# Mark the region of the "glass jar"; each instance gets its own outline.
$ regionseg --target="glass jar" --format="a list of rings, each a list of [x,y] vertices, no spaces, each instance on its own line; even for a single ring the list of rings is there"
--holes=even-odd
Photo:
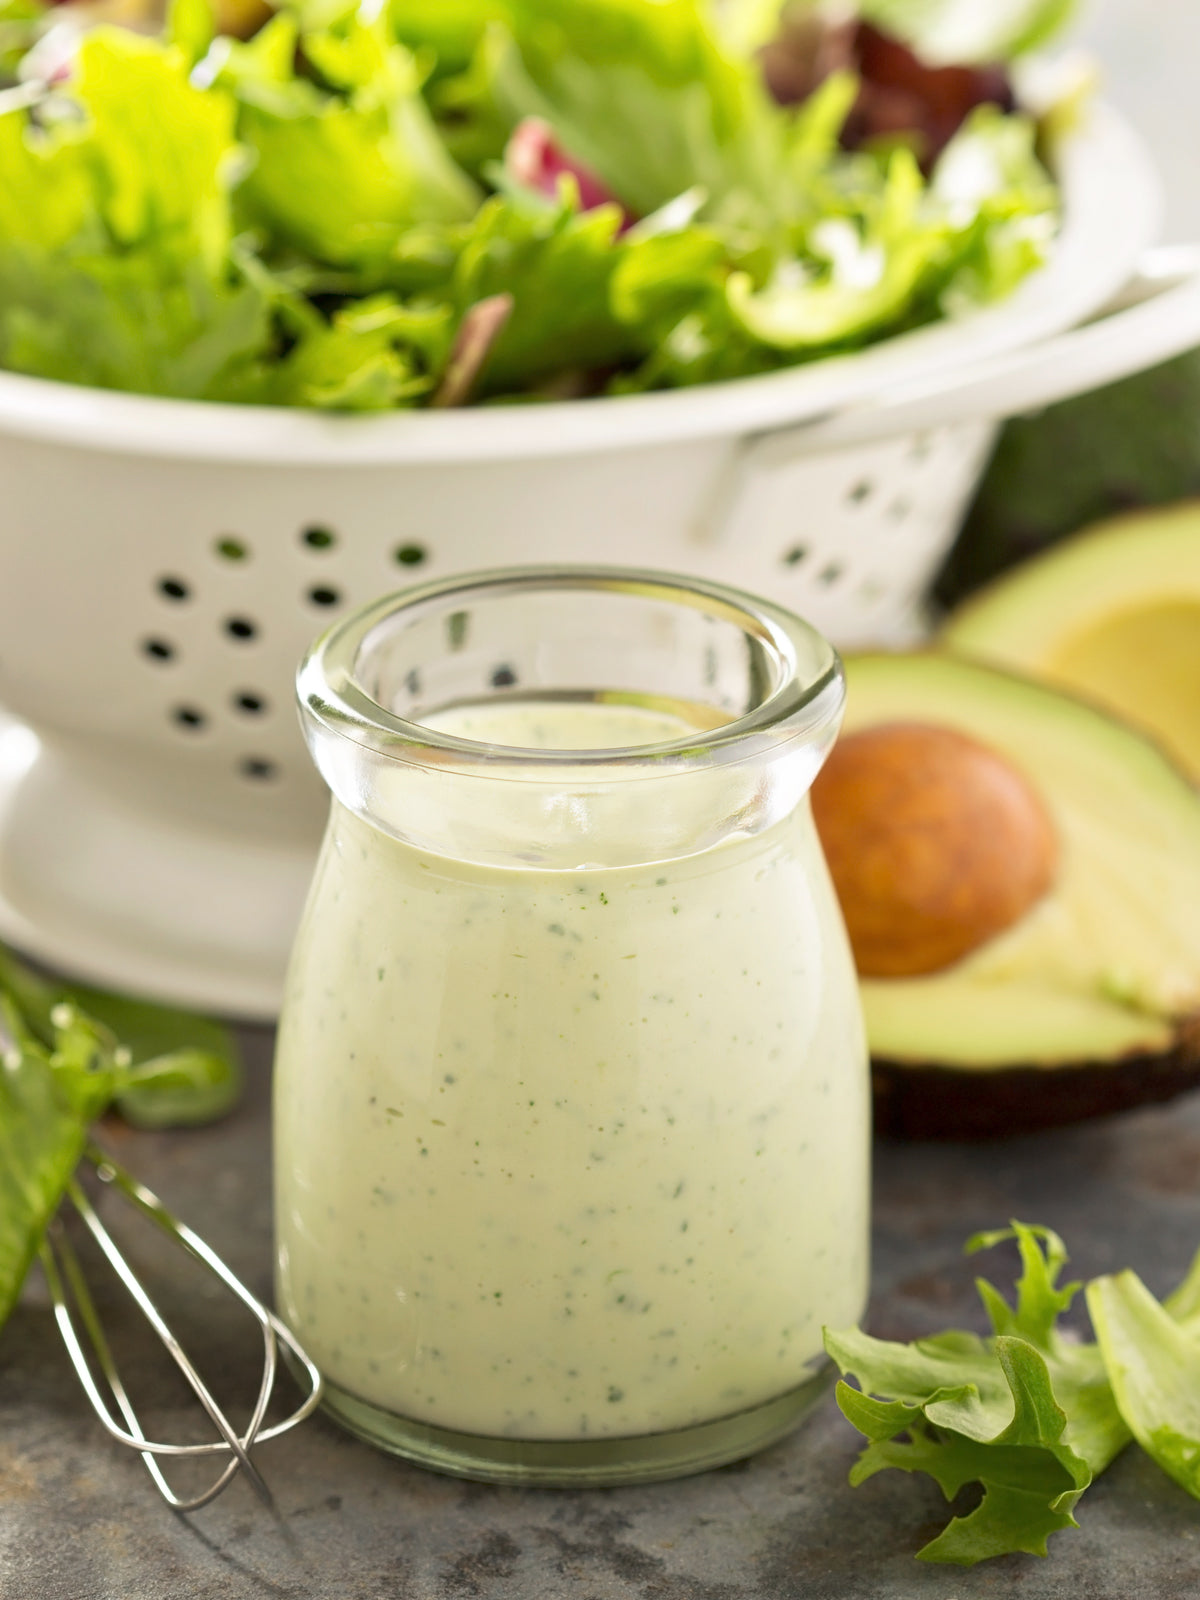
[[[835,653],[809,626],[776,607],[715,585],[642,572],[560,568],[484,573],[409,590],[365,608],[328,631],[301,666],[299,690],[308,742],[334,797],[329,827],[292,961],[278,1046],[275,1107],[278,1299],[283,1314],[326,1374],[329,1409],[361,1437],[437,1469],[501,1482],[607,1484],[681,1475],[745,1455],[786,1433],[823,1387],[822,1323],[854,1323],[867,1294],[869,1096],[865,1046],[852,960],[806,797],[839,725],[845,689]]]

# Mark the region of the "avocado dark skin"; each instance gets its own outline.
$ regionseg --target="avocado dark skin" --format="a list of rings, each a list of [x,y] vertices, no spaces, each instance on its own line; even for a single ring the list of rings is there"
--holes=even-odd
[[[1124,511],[1167,503],[1200,494],[1200,349],[1119,382],[1007,423],[935,589],[938,600],[948,608],[1008,568],[1090,523]]]
[[[872,1082],[875,1132],[881,1137],[909,1141],[980,1141],[1055,1128],[1168,1100],[1200,1084],[1200,1019],[1199,1015],[1180,1027],[1175,1047],[1167,1053],[1135,1052],[1116,1060],[1045,1067],[1016,1064],[997,1070],[975,1070],[872,1058]]]

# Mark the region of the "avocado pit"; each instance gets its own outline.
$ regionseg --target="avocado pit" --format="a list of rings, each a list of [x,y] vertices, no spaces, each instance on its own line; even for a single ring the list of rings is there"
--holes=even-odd
[[[956,963],[1021,919],[1053,887],[1060,842],[1043,804],[1025,777],[997,752],[953,728],[918,722],[887,722],[847,735],[834,749],[813,790],[814,815],[846,922],[859,973],[863,978],[904,978],[936,973]]]

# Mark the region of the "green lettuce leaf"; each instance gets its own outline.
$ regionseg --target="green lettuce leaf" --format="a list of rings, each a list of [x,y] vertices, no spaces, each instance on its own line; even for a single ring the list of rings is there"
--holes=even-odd
[[[213,1019],[83,986],[63,986],[61,996],[90,1021],[104,1025],[117,1041],[128,1060],[112,1085],[112,1097],[124,1120],[139,1128],[161,1128],[199,1125],[218,1119],[233,1109],[242,1092],[242,1073],[236,1045],[229,1030]]]
[[[17,82],[19,63],[37,37],[39,24],[47,8],[41,0],[0,0],[0,89]]]
[[[932,64],[981,63],[1008,60],[1045,44],[1066,26],[1076,8],[1075,0],[1008,0],[1003,4],[980,5],[978,0],[860,0],[861,15],[904,40]]]
[[[896,148],[881,169],[861,162],[840,205],[836,191],[824,195],[820,218],[802,229],[795,255],[776,264],[770,281],[758,288],[748,274],[733,274],[727,290],[735,319],[762,344],[792,353],[855,347],[885,331],[895,331],[1001,297],[1047,256],[1057,223],[1057,195],[1034,150],[1035,129],[1028,119],[978,107],[943,153],[928,184],[909,150]]]
[[[464,230],[449,287],[459,317],[472,305],[500,294],[512,293],[515,305],[486,362],[479,394],[506,394],[528,388],[566,371],[619,365],[640,349],[637,338],[615,314],[611,302],[612,275],[626,248],[618,239],[620,211],[608,206],[581,213],[568,195],[560,205],[521,195],[494,197],[485,204],[469,230]]]
[[[43,1236],[85,1148],[89,1126],[115,1102],[128,1121],[145,1128],[194,1125],[226,1115],[241,1093],[241,1070],[231,1034],[219,1024],[169,1008],[45,979],[0,949],[0,1328],[11,1310]]]
[[[229,189],[236,159],[233,102],[225,95],[199,92],[188,81],[186,57],[179,49],[111,27],[84,35],[70,83],[39,106],[38,118],[19,108],[0,117],[0,364],[33,375],[149,393],[218,397],[239,365],[263,354],[273,338],[260,294],[231,270]]]
[[[223,39],[204,65],[216,84],[232,91],[239,100],[238,133],[254,160],[238,194],[244,218],[268,230],[273,239],[332,265],[354,270],[358,287],[381,287],[381,267],[406,226],[470,218],[479,204],[480,192],[444,149],[420,92],[421,76],[412,54],[391,40],[385,16],[351,8],[322,28],[304,29],[291,13],[279,13],[247,44]],[[296,73],[299,58],[319,81]]]
[[[91,987],[44,978],[0,947],[0,995],[9,1007],[5,1029],[23,1048],[53,1053],[52,1061],[74,1109],[90,1122],[114,1100],[126,1120],[139,1127],[185,1126],[211,1121],[231,1111],[241,1095],[242,1075],[237,1047],[230,1030],[217,1021],[173,1008]],[[81,1091],[84,1084],[92,1085],[86,1097]]]
[[[1200,1335],[1200,1250],[1198,1250],[1192,1261],[1184,1278],[1174,1291],[1166,1297],[1164,1303],[1172,1318],[1188,1329],[1193,1335]]]
[[[53,1070],[43,1051],[13,1042],[6,1047],[0,1066],[0,1328],[6,1322],[48,1224],[81,1157],[86,1141],[86,1122],[67,1104],[55,1083]]]
[[[1059,201],[1056,189],[1037,152],[1038,130],[1030,117],[1003,114],[992,105],[978,106],[943,152],[930,182],[930,203],[940,212],[955,241],[943,282],[936,286],[936,312],[951,316],[1008,295],[1021,280],[1048,258],[1059,223]]]
[[[206,55],[216,34],[216,18],[211,0],[169,0],[166,19],[165,38],[178,49],[188,64],[192,67]]]
[[[1140,1445],[1164,1471],[1192,1495],[1200,1499],[1200,1344],[1197,1340],[1199,1273],[1194,1263],[1192,1274],[1166,1307],[1158,1302],[1132,1270],[1098,1278],[1087,1285],[1087,1305],[1120,1413]]]
[[[467,70],[488,27],[493,24],[512,24],[513,9],[508,0],[390,0],[389,17],[395,36],[411,50],[434,57],[434,75],[438,77]]]
[[[305,330],[282,365],[275,371],[263,396],[272,403],[351,411],[385,410],[411,407],[430,392],[448,356],[454,315],[449,305],[407,305],[383,295],[351,303],[334,313],[332,320],[315,319]]]
[[[753,208],[761,222],[773,201],[786,145],[788,117],[770,102],[753,58],[727,50],[707,4],[690,0],[509,0],[507,24],[495,24],[483,37],[466,92],[461,90],[453,106],[460,115],[473,113],[492,128],[511,130],[523,117],[539,116],[551,124],[564,149],[595,172],[634,215],[647,215],[687,189],[703,188],[713,212],[738,213]]]
[[[851,1474],[853,1484],[888,1466],[929,1473],[949,1500],[968,1483],[981,1485],[980,1504],[965,1517],[954,1517],[942,1533],[917,1553],[922,1559],[968,1566],[995,1555],[1015,1551],[1045,1555],[1048,1535],[1074,1525],[1073,1510],[1081,1494],[1130,1439],[1109,1388],[1098,1346],[1067,1342],[1057,1330],[1057,1319],[1069,1305],[1079,1285],[1057,1286],[1066,1251],[1052,1231],[1014,1223],[1011,1228],[971,1240],[968,1249],[986,1248],[1011,1237],[1017,1241],[1023,1268],[1012,1306],[987,1282],[977,1284],[994,1331],[987,1340],[956,1330],[907,1346],[871,1339],[856,1329],[826,1333],[826,1348],[842,1372],[857,1377],[861,1391],[839,1382],[837,1399],[846,1416],[870,1441]]]
[[[434,54],[437,74],[466,69],[488,26],[499,23],[511,28],[535,9],[516,0],[390,0],[390,22],[397,37],[411,49]],[[768,40],[777,29],[783,0],[705,0],[701,8],[722,40],[736,53],[747,57]]]
[[[732,325],[724,296],[731,252],[726,241],[706,225],[688,223],[680,227],[643,225],[621,234],[621,212],[610,204],[582,212],[568,180],[557,202],[519,190],[491,197],[470,224],[446,230],[416,229],[401,239],[391,271],[397,287],[448,309],[457,327],[475,304],[502,295],[511,295],[514,307],[489,353],[475,392],[478,398],[513,397],[532,392],[567,392],[596,374],[612,373],[611,388],[645,388],[670,382],[691,363],[690,377],[703,360],[708,376],[735,375],[754,368],[755,353]]]

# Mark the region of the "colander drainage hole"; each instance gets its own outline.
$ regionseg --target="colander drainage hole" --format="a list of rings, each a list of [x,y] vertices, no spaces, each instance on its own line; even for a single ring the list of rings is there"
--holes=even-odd
[[[244,642],[254,639],[258,633],[257,624],[251,619],[239,616],[227,618],[224,625],[226,633],[234,639]]]
[[[226,535],[217,539],[214,546],[217,556],[223,560],[236,563],[247,560],[251,553],[247,544],[239,538],[230,535]]]
[[[797,545],[788,550],[783,557],[783,564],[790,567],[798,565],[806,558],[808,551],[805,546]]]
[[[496,689],[510,688],[517,683],[517,675],[513,668],[506,664],[500,664],[492,671],[490,679],[491,686]]]
[[[341,602],[341,592],[332,586],[315,586],[308,591],[307,598],[311,604],[325,608],[335,606]]]
[[[417,543],[406,543],[398,546],[393,553],[396,563],[405,566],[416,566],[425,562],[428,555],[426,547]]]
[[[172,720],[181,728],[188,731],[198,731],[204,728],[207,722],[207,718],[204,712],[196,707],[184,705],[175,707],[171,713]]]
[[[845,570],[840,564],[832,563],[822,569],[818,575],[818,582],[827,587],[831,587],[841,579]]]
[[[236,710],[246,715],[257,716],[265,714],[268,709],[268,702],[265,696],[251,691],[238,692],[233,697],[233,705]]]
[[[191,598],[191,590],[186,580],[173,576],[164,576],[158,580],[157,588],[160,595],[173,602],[184,602]]]
[[[320,551],[332,549],[337,544],[337,536],[332,530],[325,526],[315,525],[304,529],[301,534],[301,541],[310,549]]]
[[[175,658],[176,651],[175,646],[167,640],[154,636],[143,641],[141,647],[144,654],[152,660],[161,663],[168,662]]]
[[[251,781],[259,782],[270,781],[276,778],[279,772],[277,764],[270,759],[252,756],[244,758],[239,762],[238,768],[240,775]]]
[[[860,480],[848,492],[847,499],[854,504],[859,504],[869,498],[873,492],[874,486],[870,480]]]

